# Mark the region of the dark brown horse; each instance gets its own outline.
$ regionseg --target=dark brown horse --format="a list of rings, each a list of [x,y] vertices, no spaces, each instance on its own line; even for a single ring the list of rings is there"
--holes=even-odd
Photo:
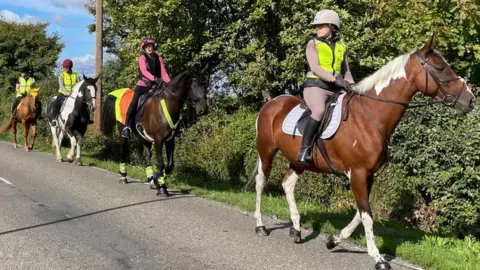
[[[187,103],[195,107],[196,115],[207,113],[206,92],[205,88],[206,83],[205,74],[207,66],[202,71],[185,71],[174,78],[171,83],[163,87],[156,88],[150,98],[145,101],[144,111],[133,130],[136,135],[140,135],[142,143],[143,162],[146,167],[147,180],[150,184],[150,188],[159,190],[157,195],[169,196],[165,182],[165,177],[171,173],[174,167],[174,139],[175,131],[179,123],[183,106]],[[102,133],[108,136],[112,135],[116,123],[120,135],[124,125],[120,122],[115,120],[115,102],[117,98],[113,95],[109,95],[104,105],[101,126]],[[122,183],[128,183],[127,178],[127,170],[126,166],[130,161],[129,140],[120,136],[121,152],[120,174]],[[155,148],[157,161],[156,166],[157,172],[154,174],[151,161],[152,153],[152,143]],[[167,160],[167,166],[164,165],[162,150],[164,143],[166,148]],[[143,97],[139,101],[140,105],[143,101]]]
[[[463,80],[457,76],[438,51],[434,50],[435,34],[420,50],[397,57],[378,71],[355,86],[354,93],[349,105],[344,102],[344,106],[351,106],[348,119],[342,122],[334,137],[324,142],[328,154],[335,168],[349,178],[356,201],[358,210],[354,218],[341,232],[338,236],[330,236],[326,247],[331,249],[338,245],[341,240],[348,238],[361,222],[364,227],[369,255],[375,259],[377,269],[390,269],[390,265],[380,254],[374,242],[373,221],[369,200],[369,196],[374,180],[374,174],[386,161],[385,157],[388,150],[389,139],[405,112],[406,107],[417,92],[432,97],[446,105],[455,108],[458,113],[465,114],[473,110],[475,102],[474,96]],[[261,110],[257,119],[257,148],[259,159],[257,163],[256,188],[257,195],[255,216],[257,223],[256,232],[260,235],[268,235],[262,221],[261,208],[262,192],[269,174],[275,153],[279,150],[289,160],[290,165],[282,184],[285,191],[293,224],[289,234],[297,244],[301,242],[300,219],[294,196],[294,188],[300,174],[306,170],[321,173],[333,173],[317,147],[313,150],[314,162],[307,166],[296,161],[301,142],[301,138],[285,134],[282,130],[282,124],[289,111],[304,100],[291,96],[280,96],[267,103]]]
[[[37,117],[41,112],[37,110],[36,101],[38,89],[31,87],[29,94],[22,99],[19,107],[16,114],[18,119],[11,119],[0,128],[0,133],[4,133],[13,128],[14,140],[14,148],[17,148],[17,123],[21,122],[23,126],[24,146],[25,151],[29,151],[33,149],[37,135],[36,127],[37,125]],[[29,146],[28,140],[28,136],[30,128],[32,129],[32,142]]]

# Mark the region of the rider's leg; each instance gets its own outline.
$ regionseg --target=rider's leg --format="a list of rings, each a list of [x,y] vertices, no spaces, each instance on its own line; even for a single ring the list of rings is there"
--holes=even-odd
[[[130,138],[131,136],[131,130],[130,126],[135,116],[136,111],[138,103],[138,101],[141,95],[149,91],[150,88],[148,87],[139,86],[137,85],[134,90],[134,94],[132,100],[130,104],[127,112],[125,126],[122,131],[121,136],[125,138]]]
[[[312,161],[312,141],[317,133],[320,122],[322,119],[325,109],[325,103],[328,95],[331,95],[331,92],[318,87],[304,87],[304,98],[308,106],[311,111],[311,116],[307,118],[307,123],[303,134],[301,147],[298,155],[297,160],[305,164],[310,164]]]
[[[62,94],[58,94],[56,98],[51,105],[51,108],[48,113],[48,117],[51,122],[51,126],[56,126],[57,122],[56,121],[57,116],[59,113],[64,100],[67,97]]]
[[[22,98],[22,96],[18,97],[16,97],[12,105],[12,108],[11,113],[12,111],[11,119],[15,119],[16,117],[16,113],[18,104]]]

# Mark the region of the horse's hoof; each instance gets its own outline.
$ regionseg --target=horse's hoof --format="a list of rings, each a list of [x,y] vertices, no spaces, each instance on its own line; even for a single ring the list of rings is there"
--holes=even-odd
[[[66,161],[69,163],[72,163],[73,161],[73,159],[68,159],[68,157]]]
[[[163,185],[160,185],[157,193],[157,196],[164,197],[170,197],[170,195],[168,191],[167,186],[165,184],[161,184]]]
[[[391,270],[392,268],[389,263],[384,261],[381,261],[375,264],[375,269],[378,270]]]
[[[119,183],[126,184],[128,184],[128,181],[126,177],[122,177],[119,181]]]
[[[293,237],[294,242],[296,243],[300,243],[301,241],[301,232],[296,230],[295,228],[291,227],[290,230],[289,234],[292,239]]]
[[[61,158],[56,158],[56,161],[59,162],[63,162],[63,159]]]
[[[24,148],[26,152],[29,152],[31,150],[27,147],[25,148]]]
[[[335,240],[334,236],[333,235],[329,235],[327,239],[327,241],[326,246],[328,250],[330,250],[336,247],[338,244]]]
[[[13,146],[15,149],[18,148],[17,144],[14,144]]]
[[[257,226],[255,229],[256,234],[259,236],[268,236],[268,233],[265,226]]]

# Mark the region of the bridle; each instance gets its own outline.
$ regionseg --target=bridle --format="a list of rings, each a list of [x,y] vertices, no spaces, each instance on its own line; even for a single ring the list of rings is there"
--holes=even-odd
[[[466,85],[464,81],[460,92],[457,96],[453,95],[448,91],[444,89],[443,85],[450,82],[459,80],[462,78],[458,77],[448,80],[443,80],[438,77],[433,71],[431,67],[428,63],[430,59],[429,56],[425,59],[419,49],[414,53],[421,63],[422,66],[425,70],[425,79],[426,83],[425,92],[420,91],[425,95],[428,88],[428,75],[430,75],[437,85],[437,88],[435,92],[435,96],[439,90],[443,95],[443,99],[439,100],[415,101],[401,101],[386,99],[379,97],[369,95],[351,90],[349,90],[352,94],[362,96],[382,102],[403,105],[409,108],[413,108],[429,106],[435,104],[442,103],[450,107],[454,107],[457,103]]]

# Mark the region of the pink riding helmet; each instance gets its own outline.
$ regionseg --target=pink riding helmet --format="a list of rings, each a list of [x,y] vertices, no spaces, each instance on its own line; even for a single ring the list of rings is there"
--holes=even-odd
[[[155,49],[156,47],[156,42],[155,40],[150,38],[145,38],[147,39],[143,39],[140,44],[140,45],[143,50],[145,46],[151,44],[152,44]]]

